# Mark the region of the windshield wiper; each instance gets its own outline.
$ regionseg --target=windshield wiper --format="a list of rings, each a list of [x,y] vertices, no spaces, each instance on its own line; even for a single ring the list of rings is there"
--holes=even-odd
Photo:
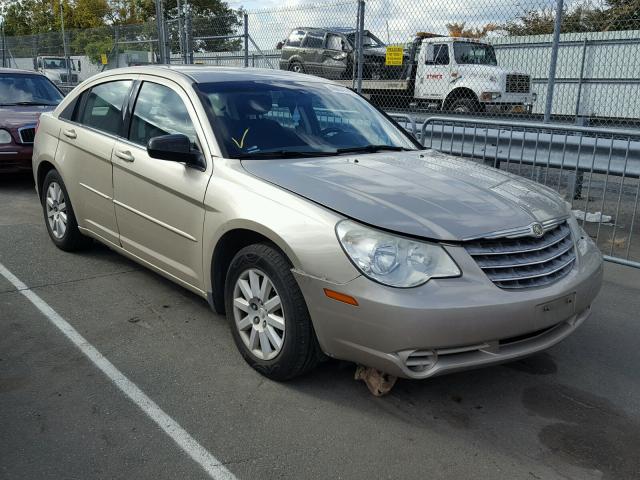
[[[411,151],[412,149],[407,148],[399,146],[388,145],[382,144],[378,145],[374,144],[370,144],[368,145],[355,147],[341,148],[337,149],[335,153],[339,154],[363,152],[372,153],[385,150],[388,151]]]
[[[236,155],[232,158],[241,159],[269,159],[292,158],[319,157],[335,155],[335,152],[327,152],[313,151],[309,152],[301,151],[275,150],[277,151],[260,151]]]

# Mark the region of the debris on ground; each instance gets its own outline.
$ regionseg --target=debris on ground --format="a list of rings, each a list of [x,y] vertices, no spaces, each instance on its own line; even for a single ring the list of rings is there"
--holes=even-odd
[[[594,213],[588,212],[586,214],[586,220],[585,217],[585,212],[581,210],[573,210],[573,213],[578,220],[584,220],[587,222],[596,223],[608,223],[612,220],[612,216],[608,215],[604,215],[603,213],[599,211]]]
[[[390,392],[396,382],[397,377],[384,373],[374,368],[358,365],[355,374],[355,380],[362,380],[367,386],[370,392],[375,396],[383,396]]]

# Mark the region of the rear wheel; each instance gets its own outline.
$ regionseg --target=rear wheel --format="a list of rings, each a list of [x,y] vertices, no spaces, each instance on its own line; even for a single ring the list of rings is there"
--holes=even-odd
[[[306,73],[304,66],[301,62],[297,61],[292,61],[289,65],[289,70],[296,73]]]
[[[44,180],[42,188],[42,203],[45,222],[49,235],[54,244],[59,248],[66,251],[73,251],[81,249],[90,244],[90,239],[82,235],[79,230],[73,209],[64,183],[57,170],[51,170],[47,174]]]
[[[315,366],[320,357],[319,350],[305,301],[291,271],[291,266],[285,256],[270,245],[262,244],[255,244],[244,248],[238,252],[232,261],[228,271],[225,287],[225,299],[227,316],[230,323],[235,343],[246,362],[260,373],[274,380],[286,380],[303,374]]]

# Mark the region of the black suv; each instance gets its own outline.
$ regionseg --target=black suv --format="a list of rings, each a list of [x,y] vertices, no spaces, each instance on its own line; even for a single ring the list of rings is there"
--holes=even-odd
[[[356,30],[352,28],[337,27],[333,28],[315,28],[301,27],[293,29],[286,40],[277,45],[281,50],[280,69],[312,74],[331,79],[352,79],[356,42]],[[364,57],[363,78],[372,79],[383,79],[388,69],[383,68],[385,63],[386,45],[369,31],[365,31],[363,39]]]

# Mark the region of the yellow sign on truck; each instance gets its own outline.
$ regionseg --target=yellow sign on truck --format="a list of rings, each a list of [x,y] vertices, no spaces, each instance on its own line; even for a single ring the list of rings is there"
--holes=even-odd
[[[108,64],[108,58],[107,54],[103,53],[101,55],[101,61],[102,65],[104,65]]]
[[[390,66],[401,66],[403,63],[403,47],[398,45],[390,45],[386,47],[385,65]]]

